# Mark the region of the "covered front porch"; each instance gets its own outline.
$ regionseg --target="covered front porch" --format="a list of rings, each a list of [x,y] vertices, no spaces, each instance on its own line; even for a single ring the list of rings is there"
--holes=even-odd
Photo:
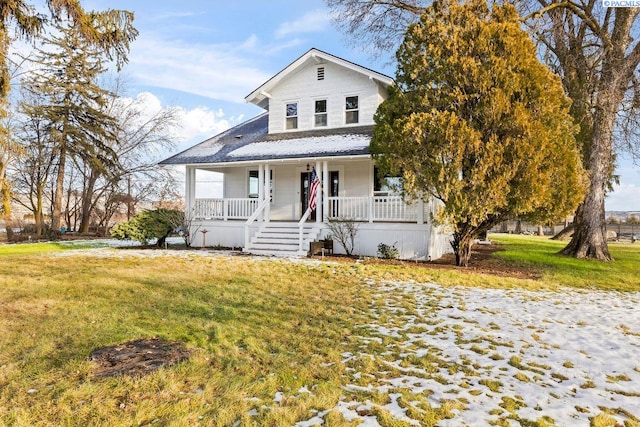
[[[435,259],[448,250],[448,241],[443,239],[431,222],[431,218],[436,209],[434,202],[406,200],[387,183],[377,179],[373,161],[369,156],[353,156],[346,158],[310,159],[293,159],[249,162],[242,164],[186,166],[186,210],[191,219],[194,246],[219,246],[241,248],[247,252],[259,254],[306,255],[311,242],[330,236],[328,224],[332,221],[354,221],[360,223],[354,253],[367,256],[376,256],[379,243],[397,246],[403,259]],[[203,197],[196,174],[198,169],[221,173],[223,177],[219,197]],[[316,197],[316,210],[308,210],[312,175],[314,167],[320,180]],[[340,247],[336,247],[336,253],[342,253]]]
[[[246,221],[255,215],[255,221],[299,221],[306,213],[311,185],[311,171],[314,167],[320,179],[316,211],[308,213],[305,222],[326,222],[330,220],[344,220],[366,222],[401,222],[423,224],[428,221],[433,208],[429,202],[407,200],[383,184],[377,184],[373,164],[370,159],[353,159],[340,161],[319,160],[311,162],[305,160],[287,163],[266,162],[238,167],[202,169],[219,171],[224,176],[222,197],[197,197],[199,192],[196,187],[196,168],[187,168],[187,193],[186,208],[194,220]]]

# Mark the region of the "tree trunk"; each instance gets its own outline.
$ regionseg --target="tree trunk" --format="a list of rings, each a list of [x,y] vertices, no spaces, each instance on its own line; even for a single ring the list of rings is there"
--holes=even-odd
[[[82,209],[80,227],[80,233],[87,233],[89,229],[90,223],[90,219],[92,211],[92,200],[94,193],[95,183],[97,179],[92,171],[87,182],[86,182],[84,191],[83,191],[81,203],[82,203]]]
[[[551,239],[554,240],[564,241],[569,239],[573,234],[574,230],[574,225],[565,223],[565,228],[552,237]]]
[[[583,203],[578,207],[574,221],[575,231],[571,240],[561,253],[578,258],[589,258],[607,261],[612,260],[608,247],[606,239],[605,201],[607,185],[613,171],[612,140],[617,107],[621,101],[621,96],[613,90],[603,90],[599,95],[598,103],[601,107],[597,109],[594,115],[594,125],[588,166],[590,182],[586,197]]]
[[[470,259],[471,253],[471,249],[473,242],[473,238],[471,234],[467,233],[454,233],[453,237],[453,241],[451,243],[454,251],[456,262],[456,266],[467,267]]]
[[[2,188],[2,208],[5,221],[7,222],[11,220],[11,189],[7,183],[3,183]]]
[[[544,236],[544,226],[540,225],[538,225],[537,230],[537,235],[540,236]]]
[[[57,172],[52,212],[51,225],[52,230],[56,231],[61,229],[62,200],[64,193],[65,164],[66,160],[66,151],[61,147],[59,155],[59,164]]]
[[[36,227],[36,236],[41,238],[44,234],[44,221],[42,196],[42,192],[39,186],[38,188],[38,192],[36,196],[36,208],[34,214],[35,223]]]
[[[522,221],[518,219],[517,221],[516,219],[516,223],[514,231],[515,234],[522,234]]]
[[[604,199],[600,202],[587,199],[592,199],[589,195],[584,203],[579,207],[574,220],[575,231],[570,242],[560,253],[572,256],[576,258],[589,258],[607,261],[613,260],[608,250],[604,217]],[[589,207],[585,207],[588,202],[590,202]]]

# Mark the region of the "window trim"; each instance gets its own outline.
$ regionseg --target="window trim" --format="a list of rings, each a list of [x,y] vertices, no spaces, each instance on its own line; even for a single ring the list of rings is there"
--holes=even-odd
[[[401,175],[397,176],[393,176],[387,174],[380,179],[378,167],[374,165],[373,176],[373,196],[395,196],[402,195],[403,178]],[[390,184],[385,180],[398,180],[395,184]],[[393,188],[397,186],[400,188]]]
[[[259,199],[259,185],[260,187],[259,178],[259,169],[254,169],[250,167],[246,168],[247,172],[247,198],[254,199]],[[270,168],[270,198],[271,196],[270,202],[273,203],[274,201],[274,174],[273,169]],[[252,178],[256,179],[258,188],[256,193],[251,193],[251,180]]]
[[[325,98],[321,99],[318,99],[314,100],[314,127],[319,128],[323,128],[328,127],[328,100]],[[324,112],[317,112],[317,103],[324,101]],[[324,119],[324,124],[318,124],[318,117],[321,117],[319,116],[324,116],[325,120]]]
[[[359,116],[360,104],[359,95],[347,95],[344,99],[344,121],[345,125],[359,124]],[[357,108],[353,109],[348,109],[347,106],[347,99],[349,98],[356,98],[357,106]],[[356,120],[352,122],[349,122],[348,119],[349,113],[355,113]]]
[[[284,129],[287,131],[291,131],[299,129],[299,101],[285,101],[285,124]],[[295,115],[289,115],[289,105],[295,105],[296,113]],[[288,127],[289,123],[289,119],[296,119],[293,121],[295,125],[294,127]]]

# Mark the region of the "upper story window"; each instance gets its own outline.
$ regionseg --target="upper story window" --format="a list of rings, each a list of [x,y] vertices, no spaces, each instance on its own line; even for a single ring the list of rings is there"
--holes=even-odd
[[[348,124],[359,123],[359,109],[358,96],[349,96],[345,98],[345,123]]]
[[[298,129],[298,103],[286,103],[286,129]]]
[[[327,100],[315,100],[315,126],[320,127],[327,126]]]

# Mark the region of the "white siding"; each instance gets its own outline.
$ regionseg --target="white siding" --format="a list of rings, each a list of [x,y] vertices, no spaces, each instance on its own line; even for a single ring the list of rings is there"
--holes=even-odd
[[[271,90],[271,98],[269,102],[269,133],[285,132],[285,107],[287,103],[298,102],[298,127],[296,131],[302,130],[321,129],[326,127],[315,128],[314,124],[315,100],[327,100],[328,128],[368,125],[373,124],[373,116],[379,104],[386,95],[386,91],[373,80],[364,75],[333,63],[326,63],[320,64],[310,63],[300,68]],[[359,96],[359,123],[345,125],[345,100],[346,96]],[[317,80],[317,69],[320,65],[325,68],[325,80]]]
[[[223,170],[224,176],[224,186],[223,197],[228,198],[244,198],[248,197],[248,173],[246,167],[237,167],[235,168],[227,168]]]
[[[340,185],[341,187],[340,196],[347,197],[353,197],[368,196],[372,195],[372,178],[373,163],[369,160],[365,161],[353,162],[348,163],[344,173],[340,178]]]
[[[353,255],[377,257],[377,248],[380,243],[396,246],[399,251],[399,258],[406,260],[434,260],[440,258],[444,254],[453,252],[449,243],[451,236],[445,230],[433,229],[430,224],[368,223],[359,223]],[[238,249],[244,247],[244,221],[203,221],[194,221],[191,229],[193,240],[192,247],[202,247],[204,241],[208,247],[219,246]],[[345,254],[344,250],[337,241],[334,241],[334,249],[336,254]],[[250,228],[250,235],[254,235],[261,225],[256,222]],[[323,223],[322,237],[329,236],[329,231]],[[205,237],[201,231],[208,230]]]

